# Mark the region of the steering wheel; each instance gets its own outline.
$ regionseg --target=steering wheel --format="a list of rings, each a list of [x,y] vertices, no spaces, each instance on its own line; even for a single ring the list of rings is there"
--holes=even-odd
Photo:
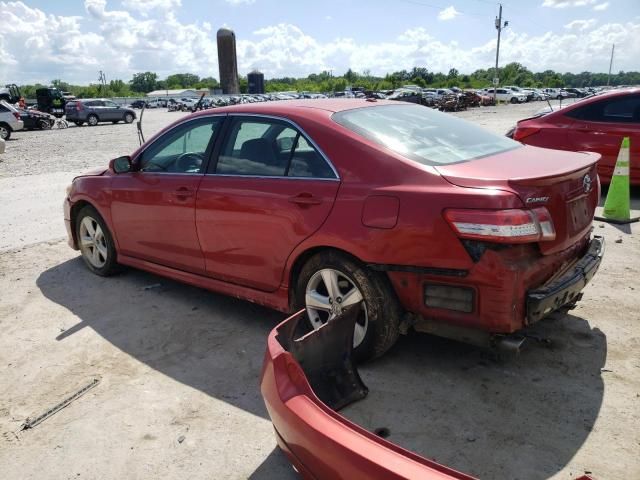
[[[203,161],[202,154],[192,152],[188,152],[183,154],[178,157],[175,163],[177,171],[182,172],[195,172],[199,171],[202,165]]]

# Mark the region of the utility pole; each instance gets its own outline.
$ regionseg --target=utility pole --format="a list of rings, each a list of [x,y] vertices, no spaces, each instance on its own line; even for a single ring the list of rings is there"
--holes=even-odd
[[[494,104],[496,103],[496,99],[497,89],[499,82],[498,72],[500,44],[501,34],[502,29],[508,27],[508,21],[502,22],[502,4],[499,4],[499,16],[495,20],[495,27],[498,32],[497,43],[496,56],[495,69],[495,73],[493,81],[494,91]]]
[[[612,44],[611,56],[610,61],[608,76],[607,81],[607,86],[609,86],[612,67],[614,55],[615,44]]]

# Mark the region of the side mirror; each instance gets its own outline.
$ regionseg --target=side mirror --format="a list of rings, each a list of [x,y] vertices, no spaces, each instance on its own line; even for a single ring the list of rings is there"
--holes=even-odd
[[[123,173],[130,172],[132,168],[131,159],[129,156],[124,156],[111,160],[110,164],[110,168],[116,173]]]

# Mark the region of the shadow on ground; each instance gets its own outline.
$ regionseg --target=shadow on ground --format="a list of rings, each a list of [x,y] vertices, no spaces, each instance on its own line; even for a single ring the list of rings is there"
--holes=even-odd
[[[485,478],[545,478],[563,468],[581,446],[596,421],[604,390],[600,372],[606,357],[606,338],[599,330],[592,330],[584,319],[570,316],[540,323],[535,332],[554,340],[551,348],[532,344],[518,359],[503,363],[492,362],[483,352],[472,347],[416,333],[403,338],[386,357],[360,369],[371,392],[367,399],[348,408],[344,414],[366,428],[389,427],[391,441],[452,467]],[[46,297],[77,315],[81,322],[56,337],[61,342],[83,328],[90,328],[121,350],[171,378],[260,417],[267,418],[258,383],[268,332],[284,317],[281,313],[132,269],[107,279],[89,273],[78,256],[42,273],[36,283]],[[276,448],[250,478],[294,478],[286,459]]]
[[[605,336],[599,329],[591,329],[587,321],[577,316],[560,314],[536,324],[530,334],[552,341],[550,345],[529,339],[519,357],[497,362],[485,352],[464,344],[421,334],[413,334],[401,339],[392,352],[377,362],[360,368],[361,376],[371,391],[368,398],[347,408],[342,414],[368,429],[387,427],[390,432],[389,440],[426,457],[480,478],[545,479],[563,469],[584,443],[595,423],[602,403],[604,389],[601,370],[605,363],[607,349]]]

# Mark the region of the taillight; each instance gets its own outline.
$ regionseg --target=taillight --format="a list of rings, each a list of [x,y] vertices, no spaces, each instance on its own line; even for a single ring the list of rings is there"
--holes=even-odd
[[[12,112],[14,117],[18,120],[22,119],[21,118],[19,113],[17,112]]]
[[[539,132],[542,129],[538,127],[525,127],[517,126],[513,134],[513,139],[517,141],[521,141],[523,139]]]
[[[76,104],[76,110],[78,111],[82,111],[83,109],[83,105],[79,102],[77,103]]]
[[[459,237],[467,239],[481,240],[498,243],[528,243],[542,241],[550,241],[555,239],[555,230],[551,216],[545,206],[529,210],[520,209],[498,210],[446,210],[443,215]]]

